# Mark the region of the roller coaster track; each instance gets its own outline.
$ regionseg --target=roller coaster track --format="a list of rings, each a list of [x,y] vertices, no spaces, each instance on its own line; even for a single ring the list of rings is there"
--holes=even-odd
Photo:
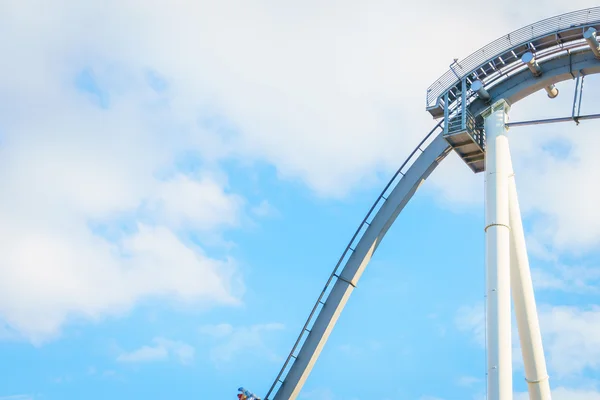
[[[558,92],[553,85],[559,82],[576,79],[578,85],[585,75],[600,73],[600,47],[595,33],[600,30],[600,6],[554,17],[529,25],[500,38],[453,65],[450,70],[432,84],[427,92],[427,109],[433,117],[441,119],[410,154],[383,189],[357,228],[322,289],[279,373],[265,396],[265,400],[282,400],[295,400],[320,354],[346,303],[373,254],[390,227],[421,184],[453,149],[476,172],[483,171],[485,151],[485,134],[483,130],[482,115],[495,101],[502,100],[512,104],[542,89],[555,96]]]

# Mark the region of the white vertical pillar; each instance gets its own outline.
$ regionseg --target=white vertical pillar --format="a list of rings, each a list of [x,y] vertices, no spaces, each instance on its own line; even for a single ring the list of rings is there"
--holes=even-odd
[[[484,115],[485,121],[486,145],[485,171],[486,241],[487,342],[487,370],[488,391],[487,400],[512,400],[511,308],[510,289],[510,240],[508,195],[509,151],[505,125],[508,117],[509,106],[503,99],[493,104]]]
[[[516,186],[514,173],[509,153],[509,219],[511,230],[510,242],[511,246],[511,287],[525,370],[525,378],[527,382],[530,400],[551,400],[551,395],[543,347],[530,270]]]

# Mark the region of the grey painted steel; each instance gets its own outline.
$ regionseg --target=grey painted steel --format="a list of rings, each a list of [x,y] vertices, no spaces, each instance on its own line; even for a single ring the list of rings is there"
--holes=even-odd
[[[559,82],[576,79],[576,96],[573,107],[573,120],[577,123],[581,120],[575,112],[579,115],[580,105],[577,109],[575,101],[581,102],[583,82],[586,75],[600,73],[600,62],[588,47],[555,55],[551,58],[545,59],[540,65],[541,74],[535,77],[526,66],[512,73],[487,90],[489,98],[485,99],[475,96],[465,109],[462,105],[460,110],[464,110],[463,114],[469,114],[475,117],[475,126],[482,127],[481,113],[490,107],[489,105],[501,99],[513,104],[526,97],[542,89],[549,91],[548,97],[559,92],[554,85]],[[463,139],[459,130],[458,135],[448,135],[446,138],[458,154],[476,173],[481,172],[484,168],[473,168],[478,166],[470,156],[465,156],[466,148],[455,145]],[[478,160],[484,156],[483,152],[474,155]],[[451,115],[446,107],[445,114]],[[582,84],[577,88],[578,83]]]
[[[287,360],[294,359],[291,367],[273,400],[295,400],[312,369],[354,288],[375,251],[392,224],[421,184],[447,155],[452,150],[442,135],[439,123],[413,152],[388,184],[363,221],[340,260],[339,265],[353,242],[365,224],[367,228],[355,248],[341,272],[325,302],[320,303],[327,288],[327,284],[310,316],[313,316],[319,303],[323,305],[310,331],[308,327],[309,319],[302,332],[310,332],[297,356],[292,354]],[[398,175],[403,175],[387,198],[384,195]],[[368,222],[368,218],[382,198],[384,201],[372,220]],[[425,149],[421,148],[428,138],[438,130],[440,131]],[[419,152],[418,157],[405,173],[401,172],[403,168]],[[267,400],[276,383],[281,377],[286,367],[285,364],[276,381],[265,398]],[[337,265],[332,276],[336,276]],[[302,334],[295,346],[299,344]]]
[[[267,400],[277,384],[282,382],[281,379],[289,363],[296,358],[295,352],[305,335],[309,330],[308,328],[311,323],[314,316],[317,313],[319,306],[324,304],[323,300],[332,282],[337,276],[338,269],[345,260],[347,254],[351,252],[356,239],[360,239],[360,235],[364,227],[370,225],[369,220],[377,207],[381,202],[386,200],[386,195],[390,187],[395,183],[397,178],[404,176],[403,170],[414,157],[430,139],[441,128],[443,121],[440,121],[425,137],[419,144],[410,154],[386,185],[371,207],[353,235],[335,266],[311,311],[293,347],[285,361],[280,371],[265,397],[265,400]]]
[[[600,58],[600,44],[597,39],[597,31],[593,28],[589,28],[589,29],[585,31],[583,36],[586,41],[597,58]]]
[[[584,120],[600,119],[600,114],[591,114],[589,115],[575,116],[545,119],[535,120],[522,121],[507,123],[506,125],[508,128],[515,127],[537,125],[554,123],[571,122],[578,122]]]
[[[405,168],[418,152],[421,151],[423,146],[430,141],[431,137],[435,137],[436,131],[440,130],[443,122],[441,120],[422,140],[419,144],[410,154],[386,185],[371,207],[353,235],[339,259],[313,307],[297,339],[276,378],[265,397],[265,400],[267,400],[277,384],[282,382],[281,379],[289,363],[296,358],[295,352],[305,335],[309,330],[308,328],[311,323],[314,316],[317,313],[319,306],[324,304],[323,300],[333,280],[338,277],[337,272],[339,268],[344,261],[348,253],[354,251],[353,246],[357,238],[360,239],[362,230],[366,226],[370,225],[369,219],[370,219],[377,206],[387,199],[386,195],[390,187],[395,183],[397,178],[405,176],[403,172]]]
[[[264,400],[268,400],[278,383],[282,383],[273,400],[292,400],[296,398],[323,348],[341,312],[370,259],[388,230],[420,185],[452,149],[443,137],[442,119],[410,155],[383,190],[354,234],[323,289],[287,359]],[[467,60],[483,59],[481,54],[497,54],[481,65],[489,63],[500,57],[498,53],[507,49],[520,61],[519,57],[529,49],[532,43],[537,44],[537,49],[550,49],[539,59],[543,74],[539,77],[534,77],[526,66],[515,67],[514,62],[509,71],[500,69],[491,64],[491,74],[487,74],[483,68],[481,77],[477,75],[474,79],[481,79],[487,84],[494,79],[494,85],[485,88],[491,99],[474,98],[469,106],[469,111],[477,117],[493,102],[502,98],[512,104],[550,85],[580,76],[600,73],[600,62],[588,47],[584,48],[579,44],[567,46],[560,42],[570,40],[583,41],[581,27],[586,26],[600,25],[600,6],[545,20],[518,30],[496,41],[470,56]],[[436,97],[444,96],[448,99],[448,89],[460,82],[457,78],[456,65],[452,73],[453,79],[446,90]],[[420,150],[418,157],[404,174],[403,169]],[[384,196],[399,176],[401,177],[389,196]],[[336,273],[348,254],[351,254],[340,274]],[[458,76],[464,78],[476,69],[465,73],[464,69]],[[381,207],[370,222],[370,217],[383,200]],[[294,353],[308,332],[298,354]],[[423,145],[439,131],[423,151]],[[580,119],[591,119],[595,116],[580,116]],[[335,283],[328,296],[327,293],[333,281]],[[553,22],[557,24],[554,29],[549,29]],[[555,35],[554,44],[548,37]],[[290,372],[284,373],[291,362]],[[450,117],[446,106],[445,117]],[[524,33],[528,28],[530,33],[529,37]],[[506,47],[506,40],[513,47]],[[466,66],[465,60],[459,66]],[[367,226],[361,237],[360,232]],[[546,37],[539,33],[546,32]],[[357,238],[356,247],[352,248]],[[317,319],[311,324],[315,315]],[[428,94],[428,104],[431,88]]]
[[[488,92],[485,89],[483,83],[479,80],[477,80],[472,83],[471,88],[474,92],[476,92],[478,96],[484,100],[489,100],[490,96]]]
[[[565,54],[560,57],[548,60],[540,64],[544,73],[539,77],[534,77],[528,69],[522,70],[512,75],[507,79],[488,89],[491,98],[488,102],[481,99],[473,100],[469,107],[470,112],[475,116],[480,114],[489,107],[490,102],[494,102],[500,99],[505,99],[509,104],[513,104],[538,91],[543,89],[549,85],[558,83],[564,81],[574,79],[578,74],[582,76],[593,74],[600,73],[600,62],[589,49],[576,52]]]
[[[345,271],[340,275],[344,280],[337,280],[336,272],[348,252],[352,252],[352,245],[365,225],[370,226],[358,243],[363,243],[368,232],[373,232],[372,225],[390,201],[391,195],[385,202],[370,225],[368,221],[369,217],[381,200],[385,200],[384,194],[404,168],[406,161],[385,188],[357,230],[324,288],[290,354],[265,399],[266,400],[283,376],[288,365],[292,361],[292,367],[286,376],[274,400],[283,400],[294,399],[297,395],[320,353],[347,299],[353,288],[348,282],[356,283]],[[469,108],[473,115],[478,115],[490,106],[488,102],[503,98],[512,104],[551,84],[574,78],[578,74],[583,76],[600,72],[600,61],[595,58],[590,50],[571,53],[542,63],[543,73],[541,77],[534,77],[527,68],[510,76],[510,78],[489,89],[491,99],[487,101],[480,99],[474,100]],[[329,286],[335,280],[337,286],[346,287],[345,291],[339,288],[338,306],[334,308],[330,303],[331,294],[325,303],[330,307],[329,313],[323,314],[324,306],[319,313],[317,308],[322,304]],[[427,148],[428,151],[434,142],[444,148],[444,157],[451,149],[440,134]],[[317,321],[322,320],[330,324],[323,327],[323,331],[315,330],[317,322],[309,330],[312,317],[318,314]],[[410,156],[409,161],[422,145],[436,130],[441,130],[442,119]],[[306,333],[310,333],[299,354],[294,354]],[[351,258],[356,259],[357,252],[366,247],[357,246]],[[403,176],[395,190],[406,183]],[[315,351],[311,357],[308,345]],[[374,243],[378,245],[383,235]],[[412,171],[417,162],[408,170]],[[357,270],[359,278],[362,271]],[[367,261],[372,255],[372,251],[368,256]],[[319,333],[324,336],[319,340]],[[389,224],[382,233],[387,231]],[[422,159],[424,152],[418,160]],[[350,264],[350,259],[346,265]]]
[[[582,45],[586,44],[583,34],[590,26],[600,30],[600,7],[595,7],[551,17],[526,26],[501,37],[485,46],[454,65],[428,88],[426,104],[427,108],[435,107],[437,103],[441,101],[445,93],[460,83],[461,79],[468,77],[472,81],[480,78],[487,85],[492,81],[503,76],[508,65],[518,60],[525,53],[532,50],[539,54],[556,49],[562,49],[565,42],[580,41]]]

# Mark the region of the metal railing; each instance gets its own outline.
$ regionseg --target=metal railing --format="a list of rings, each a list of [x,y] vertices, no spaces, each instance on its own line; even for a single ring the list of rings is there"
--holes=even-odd
[[[424,145],[428,145],[438,136],[433,133],[441,133],[444,120],[441,120],[425,137],[410,154],[386,185],[369,210],[352,237],[335,266],[310,313],[296,341],[275,380],[263,400],[268,400],[278,383],[283,383],[285,378],[281,379],[290,362],[297,357],[296,351],[305,335],[310,331],[309,327],[317,314],[319,307],[325,304],[325,299],[332,282],[339,277],[337,273],[347,256],[353,252],[356,245],[360,240],[366,230],[365,227],[370,225],[376,213],[386,201],[390,191],[395,187],[394,183],[400,182],[406,171],[424,150]]]
[[[454,86],[464,77],[469,75],[474,71],[491,62],[494,58],[515,48],[555,33],[577,27],[592,24],[600,23],[600,6],[555,16],[523,27],[493,41],[456,64],[431,85],[427,91],[427,107],[435,106],[437,99],[441,95]]]

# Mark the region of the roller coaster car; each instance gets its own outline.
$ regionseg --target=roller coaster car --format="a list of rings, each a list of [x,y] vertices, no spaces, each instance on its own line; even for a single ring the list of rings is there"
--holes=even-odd
[[[242,387],[238,388],[238,392],[240,392],[237,396],[239,400],[261,400],[261,398],[253,393],[249,392],[249,391]]]

